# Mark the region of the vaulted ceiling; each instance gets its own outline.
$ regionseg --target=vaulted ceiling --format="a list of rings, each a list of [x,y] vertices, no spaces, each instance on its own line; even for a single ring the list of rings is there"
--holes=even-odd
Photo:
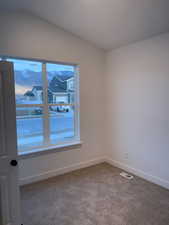
[[[6,0],[0,3],[0,10],[24,10],[42,18],[53,24],[82,38],[91,42],[97,46],[106,50],[113,49],[137,41],[150,37],[157,34],[169,31],[169,0]]]

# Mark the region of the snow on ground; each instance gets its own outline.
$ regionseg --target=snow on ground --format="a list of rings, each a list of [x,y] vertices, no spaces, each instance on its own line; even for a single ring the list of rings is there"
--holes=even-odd
[[[39,117],[35,116],[37,117],[28,117],[23,119],[17,119],[17,126],[18,144],[18,148],[21,149],[25,146],[27,148],[33,148],[44,145],[43,144],[43,120],[41,116]],[[62,141],[68,140],[72,137],[74,136],[74,119],[73,112],[69,112],[67,113],[57,113],[53,114],[50,118],[50,132],[51,132],[50,136],[50,140],[52,144],[56,144],[57,142]]]

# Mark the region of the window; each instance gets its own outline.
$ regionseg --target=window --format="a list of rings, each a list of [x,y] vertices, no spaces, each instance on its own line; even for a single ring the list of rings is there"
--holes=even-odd
[[[76,65],[42,62],[29,60],[6,58],[7,61],[11,61],[14,65],[15,87],[16,109],[17,135],[18,151],[21,153],[27,151],[31,151],[35,149],[46,149],[52,146],[54,147],[58,145],[73,143],[79,140],[79,109],[78,98],[79,100],[78,92],[78,66]]]

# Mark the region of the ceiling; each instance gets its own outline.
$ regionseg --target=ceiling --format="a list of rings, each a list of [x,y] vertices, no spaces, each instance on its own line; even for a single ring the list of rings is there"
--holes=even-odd
[[[0,3],[0,9],[20,10],[24,10],[42,18],[52,23],[57,25],[57,26],[78,36],[85,40],[87,40],[99,47],[106,50],[113,49],[124,45],[150,37],[157,34],[169,31],[169,0],[11,0],[6,0]]]

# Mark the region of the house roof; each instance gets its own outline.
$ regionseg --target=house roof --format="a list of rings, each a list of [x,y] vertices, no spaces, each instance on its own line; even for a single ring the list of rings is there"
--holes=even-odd
[[[52,77],[54,78],[50,81],[48,91],[52,92],[53,93],[62,93],[67,92],[67,81],[65,80],[60,79],[60,77],[54,76],[56,77]],[[39,85],[39,86],[37,85],[35,86],[33,86],[32,91],[28,91],[23,95],[28,96],[34,96],[33,91],[35,88],[38,91],[42,91],[43,89],[43,87]]]
[[[28,91],[23,95],[25,96],[34,97],[35,96],[33,92],[32,91]]]
[[[57,85],[56,86],[52,86],[48,89],[52,92],[66,92],[66,89],[62,88]]]
[[[32,91],[34,89],[38,90],[42,90],[43,89],[42,86],[33,86],[33,87]]]
[[[53,78],[50,82],[49,85],[49,89],[53,92],[66,92],[67,88],[67,81],[64,81],[59,78],[56,76],[54,77]]]

